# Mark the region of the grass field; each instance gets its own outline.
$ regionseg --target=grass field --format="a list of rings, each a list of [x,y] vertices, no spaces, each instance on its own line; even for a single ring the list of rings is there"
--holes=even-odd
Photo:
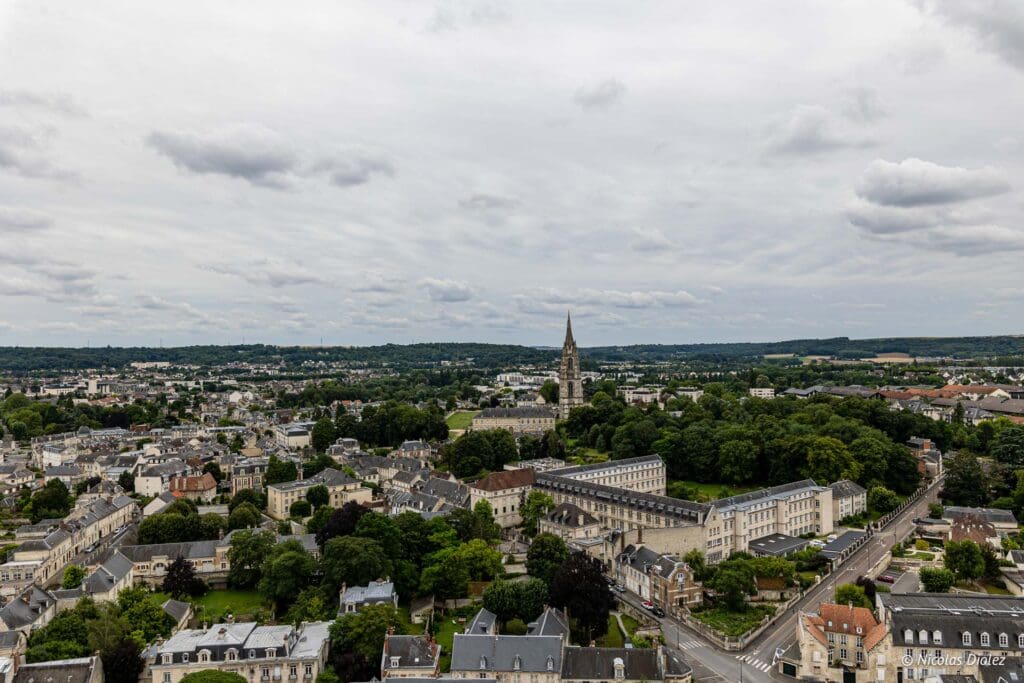
[[[744,493],[760,488],[756,486],[738,486],[721,483],[705,483],[686,480],[669,480],[667,489],[670,496],[672,495],[673,485],[677,486],[681,485],[693,492],[696,493],[698,500],[706,502]]]
[[[739,636],[754,628],[760,624],[764,617],[774,614],[776,607],[768,605],[749,605],[744,612],[734,612],[721,607],[706,609],[692,612],[692,616],[705,623],[726,636]]]
[[[622,648],[624,644],[624,638],[622,633],[619,628],[617,621],[614,616],[609,616],[607,630],[606,634],[596,641],[599,647],[607,647]]]
[[[471,426],[472,420],[480,411],[459,411],[451,414],[446,420],[449,429],[456,430],[466,430]]]
[[[639,627],[639,624],[636,619],[628,615],[623,614],[621,618],[624,626],[626,629],[628,637],[632,639],[636,631]]]
[[[461,632],[464,627],[459,625],[456,620],[449,616],[444,618],[439,624],[440,628],[435,637],[437,642],[442,648],[441,652],[440,667],[441,672],[446,673],[450,670],[451,655],[453,643],[454,633]]]
[[[194,601],[201,611],[201,617],[205,620],[215,622],[229,614],[233,614],[236,618],[245,615],[251,615],[266,606],[264,599],[257,591],[237,590],[212,590]]]

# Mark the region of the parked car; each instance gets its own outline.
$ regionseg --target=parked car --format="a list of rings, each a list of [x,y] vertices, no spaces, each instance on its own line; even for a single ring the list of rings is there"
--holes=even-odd
[[[835,534],[831,534],[826,537],[826,542],[830,543],[836,540],[839,537]]]
[[[620,584],[616,584],[613,588],[616,592],[621,593],[625,593],[626,589],[624,585]]]
[[[666,614],[662,608],[655,606],[650,610],[656,617],[662,618],[666,616]]]
[[[883,582],[893,584],[891,583],[895,583],[895,577],[889,574],[882,574],[878,576],[877,580]]]
[[[650,611],[654,609],[654,606],[652,602],[648,601],[644,601],[641,603],[644,608]]]
[[[810,541],[808,545],[815,548],[819,549],[824,548],[826,542],[816,539]]]

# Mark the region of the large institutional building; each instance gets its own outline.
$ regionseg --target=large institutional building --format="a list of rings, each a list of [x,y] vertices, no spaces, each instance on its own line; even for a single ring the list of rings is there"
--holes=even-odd
[[[584,398],[578,348],[574,339],[571,326],[571,318],[567,315],[566,331],[559,371],[559,399],[558,414],[561,419],[566,419],[572,409],[582,406],[584,402]]]

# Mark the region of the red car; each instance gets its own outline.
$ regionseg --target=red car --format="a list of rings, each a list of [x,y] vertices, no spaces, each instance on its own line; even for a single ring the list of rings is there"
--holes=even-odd
[[[648,601],[644,601],[642,602],[642,606],[646,609],[651,610],[654,606],[652,602]]]

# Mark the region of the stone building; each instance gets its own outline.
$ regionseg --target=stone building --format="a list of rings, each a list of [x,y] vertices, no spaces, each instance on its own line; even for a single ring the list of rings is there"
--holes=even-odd
[[[566,332],[559,371],[559,404],[558,411],[560,419],[566,419],[572,409],[583,406],[584,400],[581,371],[579,365],[579,352],[573,336],[571,325],[571,318],[567,315]]]

